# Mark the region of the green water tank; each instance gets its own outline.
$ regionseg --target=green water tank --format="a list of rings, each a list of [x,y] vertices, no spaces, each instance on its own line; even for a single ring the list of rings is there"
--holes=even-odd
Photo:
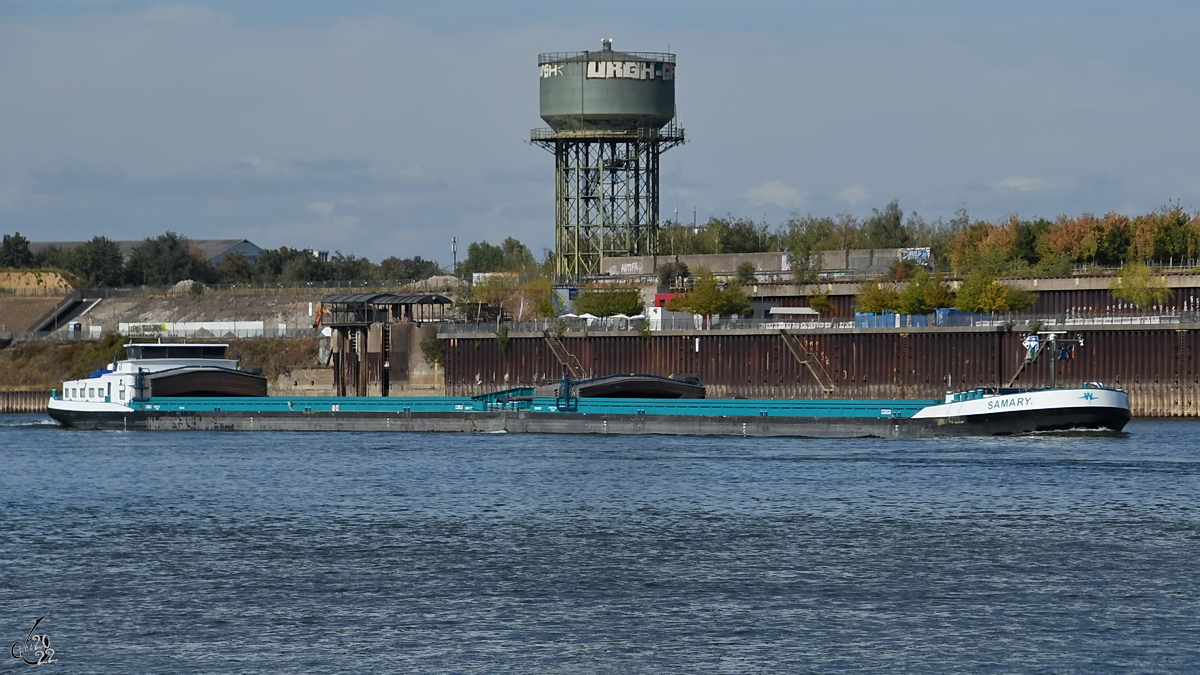
[[[540,117],[557,132],[600,131],[624,132],[639,129],[660,129],[671,121],[675,114],[675,54],[662,53],[622,52],[612,51],[611,40],[604,40],[600,52],[549,53],[539,55],[540,87]]]

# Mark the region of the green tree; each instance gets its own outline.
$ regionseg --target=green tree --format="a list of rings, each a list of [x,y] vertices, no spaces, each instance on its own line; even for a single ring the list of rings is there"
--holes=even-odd
[[[823,289],[815,292],[809,296],[809,307],[820,314],[827,315],[832,314],[835,308],[827,290]]]
[[[1036,302],[1037,294],[1003,284],[991,273],[978,269],[965,278],[956,295],[956,307],[961,310],[971,312],[980,312],[1013,311],[1024,309]]]
[[[526,283],[522,292],[522,299],[527,308],[524,312],[519,310],[519,314],[526,316],[531,315],[538,317],[552,317],[557,314],[553,300],[553,288],[549,279],[542,277]],[[519,321],[524,317],[518,317]]]
[[[1107,226],[1098,239],[1096,253],[1096,262],[1101,265],[1119,265],[1130,258],[1130,249],[1133,242],[1132,224],[1125,218],[1110,219],[1114,222],[1106,222]]]
[[[308,252],[300,251],[300,255],[292,256],[283,263],[282,268],[276,279],[287,282],[309,282],[326,280],[327,275],[322,264],[315,256]]]
[[[492,316],[503,315],[506,310],[510,316],[520,305],[520,292],[521,288],[518,277],[513,273],[506,274],[495,274],[473,287],[469,296],[471,302],[489,307],[493,312]]]
[[[401,259],[395,256],[391,256],[379,264],[379,277],[385,279],[400,279],[423,280],[435,276],[443,274],[443,270],[436,262],[423,259],[419,256]]]
[[[983,288],[979,296],[978,305],[974,311],[983,312],[987,312],[1008,311],[1010,308],[1007,301],[1007,290],[1005,286],[997,280],[992,280],[988,285]]]
[[[366,258],[360,258],[352,254],[344,254],[340,251],[336,251],[324,267],[327,274],[326,280],[347,281],[370,280],[376,278],[379,269]]]
[[[969,312],[979,312],[984,292],[996,281],[995,275],[982,271],[975,271],[965,277],[959,288],[956,297],[956,308]]]
[[[1168,206],[1156,213],[1158,222],[1153,235],[1153,248],[1152,259],[1160,263],[1171,260],[1179,261],[1187,257],[1193,235],[1188,214],[1177,206]]]
[[[643,313],[643,302],[640,290],[635,287],[621,287],[613,289],[588,289],[574,300],[574,307],[577,314],[587,313],[596,316],[612,316],[618,314],[632,316]]]
[[[504,271],[504,251],[502,247],[493,245],[485,241],[471,243],[468,247],[466,258],[460,263],[458,272],[459,276],[469,279],[473,273],[480,273]]]
[[[1166,281],[1161,277],[1155,276],[1150,268],[1143,264],[1135,263],[1122,268],[1110,286],[1110,291],[1114,298],[1127,301],[1144,310],[1150,309],[1155,306],[1162,306],[1171,298],[1172,292],[1167,286]]]
[[[47,269],[68,269],[68,264],[69,252],[58,246],[47,246],[33,255],[32,267]]]
[[[168,232],[158,237],[145,239],[143,243],[133,249],[126,267],[127,280],[134,284],[159,285],[169,285],[185,279],[189,279],[207,282],[215,278],[215,271],[205,258],[200,250],[192,245],[188,238],[173,232]]]
[[[18,232],[11,235],[4,235],[0,245],[0,268],[15,268],[19,269],[31,267],[33,261],[33,255],[30,250],[29,241]]]
[[[756,275],[757,269],[754,263],[750,261],[744,261],[737,266],[736,271],[736,282],[743,285],[748,284],[753,284],[756,280]]]
[[[236,252],[225,256],[217,266],[217,271],[220,282],[229,284],[250,282],[253,277],[255,268],[243,253]]]
[[[765,223],[758,223],[748,218],[740,218],[728,223],[719,234],[719,253],[753,253],[772,250],[775,240]]]
[[[862,282],[856,300],[856,307],[858,312],[879,313],[898,310],[899,305],[899,294],[895,288],[894,284],[885,278],[881,280],[870,280]]]
[[[254,261],[254,280],[260,282],[271,282],[279,280],[283,273],[283,269],[288,263],[297,258],[303,257],[315,260],[311,252],[287,247],[281,247],[277,249],[263,250]]]
[[[748,296],[742,288],[736,284],[729,284],[722,293],[723,303],[723,307],[719,314],[729,316],[742,316],[747,314],[751,309]]]
[[[1034,267],[1041,261],[1042,252],[1037,245],[1038,239],[1050,230],[1051,222],[1042,219],[1033,222],[1025,221],[1018,221],[1013,224],[1012,262],[1018,267]]]
[[[909,241],[909,235],[903,224],[904,216],[897,200],[893,200],[881,211],[873,208],[873,215],[864,222],[867,239],[872,248],[897,248],[907,246]]]
[[[897,308],[900,312],[906,314],[927,314],[931,309],[926,299],[926,292],[931,282],[931,277],[925,269],[917,269],[910,278],[905,288],[899,292]]]
[[[688,267],[685,263],[677,261],[659,264],[658,275],[660,284],[666,286],[672,286],[680,279],[686,278],[691,274]]]
[[[736,315],[743,314],[750,309],[748,298],[738,285],[732,284],[723,291],[712,272],[703,267],[696,270],[696,282],[692,290],[669,301],[666,308],[671,311],[689,311],[706,317],[710,315]]]
[[[467,257],[460,265],[458,272],[460,277],[468,278],[475,273],[502,272],[515,272],[537,275],[537,262],[530,250],[515,238],[508,237],[498,246],[485,242],[474,242],[468,246]]]
[[[515,238],[509,237],[500,244],[504,254],[504,271],[523,273],[531,276],[537,274],[537,262],[530,249]]]
[[[114,287],[120,285],[124,278],[124,263],[120,248],[116,243],[102,236],[97,236],[69,251],[66,257],[67,268],[92,287]]]
[[[954,307],[955,299],[955,295],[949,284],[945,279],[942,273],[938,270],[924,287],[925,301],[925,305],[931,310]]]
[[[819,277],[822,245],[827,241],[833,233],[835,225],[831,219],[808,216],[801,218],[793,216],[786,223],[780,236],[792,271],[794,281],[797,285],[810,283]]]
[[[444,361],[445,353],[445,343],[435,336],[431,336],[421,341],[420,346],[423,356],[427,364],[434,365]]]

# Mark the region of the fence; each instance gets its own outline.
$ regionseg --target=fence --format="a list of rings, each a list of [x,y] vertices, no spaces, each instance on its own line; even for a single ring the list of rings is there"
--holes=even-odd
[[[914,330],[943,328],[1004,327],[1017,330],[1065,328],[1095,326],[1156,326],[1200,323],[1200,312],[1174,312],[1158,313],[1088,313],[1076,312],[1053,315],[1038,315],[1009,312],[985,313],[936,313],[927,315],[883,314],[861,314],[852,319],[841,317],[818,318],[803,321],[712,316],[706,324],[698,316],[676,317],[665,316],[651,325],[652,331],[693,330],[723,331],[748,330],[819,330],[860,328],[873,329],[901,328]],[[447,322],[439,324],[438,332],[442,335],[470,333],[496,333],[504,327],[510,332],[554,332],[565,331],[594,333],[603,332],[640,331],[647,319],[573,318],[544,318],[532,321],[512,322],[483,321],[479,322]]]

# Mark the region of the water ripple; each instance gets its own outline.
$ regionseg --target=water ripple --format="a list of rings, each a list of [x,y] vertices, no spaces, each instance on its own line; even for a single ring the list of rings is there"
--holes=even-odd
[[[1195,572],[1200,553],[1200,455],[1193,442],[1200,423],[1138,422],[1122,437],[1047,436],[919,441],[525,436],[511,435],[78,433],[30,423],[37,418],[0,417],[0,453],[11,480],[1,500],[0,571],[6,632],[16,641],[43,612],[62,667],[71,672],[405,671],[430,672],[812,672],[872,670],[892,672],[1190,672],[1200,663],[1200,591]]]

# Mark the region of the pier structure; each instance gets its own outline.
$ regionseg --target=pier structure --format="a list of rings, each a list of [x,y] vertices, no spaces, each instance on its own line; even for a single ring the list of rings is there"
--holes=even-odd
[[[330,343],[329,361],[334,371],[334,394],[338,396],[389,396],[399,394],[412,384],[415,367],[422,365],[420,341],[437,333],[434,321],[445,319],[445,308],[453,302],[444,296],[436,294],[399,295],[384,293],[331,294],[323,298],[317,312],[316,328],[329,331]]]

